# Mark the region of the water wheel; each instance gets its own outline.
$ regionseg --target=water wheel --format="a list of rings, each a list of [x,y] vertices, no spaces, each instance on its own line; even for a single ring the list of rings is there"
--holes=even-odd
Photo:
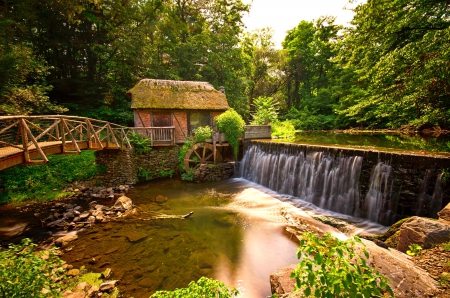
[[[198,164],[211,164],[221,162],[222,158],[221,154],[217,149],[214,153],[214,146],[209,143],[197,143],[191,147],[187,152],[184,158],[184,164],[186,172],[189,172],[190,169],[195,167]]]

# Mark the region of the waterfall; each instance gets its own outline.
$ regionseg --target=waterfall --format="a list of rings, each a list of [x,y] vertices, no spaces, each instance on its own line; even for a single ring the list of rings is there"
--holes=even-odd
[[[372,221],[377,222],[380,210],[387,197],[390,192],[388,185],[388,181],[390,174],[391,170],[391,166],[386,164],[380,161],[375,167],[371,174],[369,188],[365,198],[365,201],[367,213],[367,218]]]
[[[450,188],[442,182],[442,172],[450,167],[450,158],[404,154],[358,149],[269,142],[249,142],[236,175],[271,189],[277,192],[315,205],[321,208],[343,214],[362,218],[385,225],[390,225],[405,217],[416,215],[437,218],[437,212],[450,202]]]
[[[348,215],[360,217],[360,202],[359,179],[363,157],[357,156],[346,156],[314,151],[293,153],[283,149],[270,151],[262,150],[257,144],[252,144],[247,149],[240,165],[240,176],[244,178],[269,188],[279,193],[297,197],[325,209]]]

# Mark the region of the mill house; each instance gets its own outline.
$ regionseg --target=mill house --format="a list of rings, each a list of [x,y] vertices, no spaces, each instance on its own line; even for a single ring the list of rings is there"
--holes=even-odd
[[[223,89],[220,91],[216,90],[212,85],[206,82],[181,81],[148,79],[143,79],[126,93],[131,99],[131,107],[134,113],[134,126],[137,128],[142,127],[142,133],[151,136],[155,146],[160,145],[167,145],[167,143],[183,143],[186,137],[190,135],[198,127],[207,125],[212,127],[215,116],[219,115],[230,108]]]

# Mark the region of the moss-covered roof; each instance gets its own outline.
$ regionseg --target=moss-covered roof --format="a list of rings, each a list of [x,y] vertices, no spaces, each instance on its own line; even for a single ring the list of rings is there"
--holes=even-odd
[[[132,109],[180,109],[184,110],[188,109],[203,110],[226,110],[230,108],[227,101],[225,94],[218,91],[210,84],[205,82],[179,81],[148,79],[143,79],[126,93],[132,99],[131,106]]]

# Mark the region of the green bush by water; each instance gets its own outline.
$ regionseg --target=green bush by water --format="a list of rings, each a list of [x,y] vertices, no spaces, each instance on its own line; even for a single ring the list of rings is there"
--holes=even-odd
[[[158,291],[153,294],[150,298],[199,298],[197,297],[214,298],[218,297],[225,298],[230,298],[235,297],[240,293],[233,287],[227,286],[222,282],[212,279],[206,277],[202,277],[196,282],[192,281],[187,288],[182,288],[176,289],[172,291]]]
[[[64,270],[59,268],[62,264],[61,260],[54,251],[48,251],[34,252],[33,248],[37,245],[27,238],[22,240],[21,244],[16,245],[10,244],[9,249],[0,252],[0,297],[16,297],[20,298],[25,297],[61,297],[61,286],[52,280],[52,276],[56,277],[63,274]],[[42,289],[47,289],[48,294],[43,294]]]
[[[241,116],[233,109],[230,109],[215,118],[215,123],[219,131],[224,133],[230,145],[233,149],[234,157],[237,158],[239,146],[238,138],[242,137],[244,131],[245,123]]]
[[[95,164],[95,160],[94,151],[83,151],[78,155],[52,155],[48,157],[49,163],[42,165],[20,165],[0,171],[0,203],[16,203],[29,200],[38,201],[45,201],[55,199],[69,193],[62,191],[71,182],[92,179],[97,173],[97,168]]]
[[[359,297],[363,298],[378,297],[383,297],[386,295],[395,296],[388,284],[389,280],[367,264],[369,258],[369,254],[365,249],[360,239],[356,237],[343,241],[331,236],[328,232],[323,239],[312,233],[307,232],[303,234],[298,251],[298,258],[300,262],[297,267],[291,275],[296,281],[296,290],[302,291],[305,297]],[[364,256],[360,255],[358,251],[364,254]],[[361,245],[356,246],[357,242]]]

